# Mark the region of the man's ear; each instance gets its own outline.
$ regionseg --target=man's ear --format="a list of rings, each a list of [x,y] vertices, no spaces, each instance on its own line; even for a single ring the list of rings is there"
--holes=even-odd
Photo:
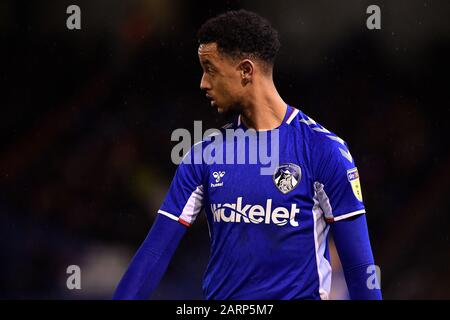
[[[252,80],[254,69],[254,64],[251,60],[247,59],[240,61],[238,68],[240,68],[239,69],[242,80],[243,85],[247,85],[246,84],[251,82]]]

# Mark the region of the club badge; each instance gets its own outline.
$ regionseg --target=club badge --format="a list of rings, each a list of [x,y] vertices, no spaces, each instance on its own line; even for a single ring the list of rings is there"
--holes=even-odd
[[[301,179],[301,168],[297,165],[290,163],[281,165],[276,169],[274,174],[273,179],[275,186],[284,194],[286,194],[294,189],[299,183]]]

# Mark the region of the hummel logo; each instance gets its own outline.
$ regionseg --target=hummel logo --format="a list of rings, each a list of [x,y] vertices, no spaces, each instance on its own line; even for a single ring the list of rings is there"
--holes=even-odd
[[[211,187],[216,187],[223,186],[223,182],[220,182],[221,178],[225,175],[225,171],[219,171],[217,172],[213,172],[213,176],[215,179],[216,184],[211,183]]]
[[[217,172],[213,172],[213,176],[216,180],[217,184],[219,182],[221,178],[225,175],[225,171],[219,171]]]

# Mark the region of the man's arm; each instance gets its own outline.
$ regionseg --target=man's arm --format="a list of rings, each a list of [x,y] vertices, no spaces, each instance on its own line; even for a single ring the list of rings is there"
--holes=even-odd
[[[203,206],[203,163],[195,164],[195,154],[204,154],[191,149],[179,165],[163,202],[160,208],[159,213],[149,233],[133,259],[115,291],[113,299],[146,299],[151,295],[163,276],[172,257],[187,229],[195,220]],[[195,145],[202,151],[203,144]]]
[[[114,294],[113,299],[146,299],[151,295],[163,276],[170,261],[174,253],[186,231],[186,227],[180,223],[159,214],[146,238],[132,260],[126,272],[118,285]]]
[[[346,281],[351,300],[382,300],[381,289],[371,289],[368,287],[367,280],[369,276],[366,269],[370,266],[375,264],[370,243],[366,219],[365,214],[361,214],[350,218],[337,221],[331,224],[331,230],[333,234],[335,245],[342,264]]]

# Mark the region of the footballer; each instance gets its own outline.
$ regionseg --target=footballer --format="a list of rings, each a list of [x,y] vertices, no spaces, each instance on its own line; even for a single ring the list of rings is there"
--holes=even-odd
[[[329,254],[328,237],[332,234],[342,264],[349,293],[351,299],[382,299],[380,287],[368,286],[368,268],[375,265],[370,243],[357,167],[344,141],[293,106],[286,103],[278,93],[273,81],[273,67],[280,45],[277,32],[267,20],[252,12],[240,10],[226,12],[205,22],[198,31],[198,58],[203,71],[200,86],[213,107],[223,114],[236,114],[235,120],[220,130],[253,130],[256,138],[278,139],[278,164],[270,174],[261,174],[262,163],[232,163],[216,161],[192,161],[194,152],[188,153],[178,168],[151,230],[135,255],[114,294],[114,299],[145,299],[150,296],[160,281],[179,243],[189,226],[193,224],[201,210],[205,210],[210,236],[210,256],[203,280],[204,299],[241,300],[329,299],[332,271]],[[248,155],[250,150],[223,141],[225,153],[233,152],[233,157],[243,153]],[[201,141],[192,148],[205,149],[212,140]]]

